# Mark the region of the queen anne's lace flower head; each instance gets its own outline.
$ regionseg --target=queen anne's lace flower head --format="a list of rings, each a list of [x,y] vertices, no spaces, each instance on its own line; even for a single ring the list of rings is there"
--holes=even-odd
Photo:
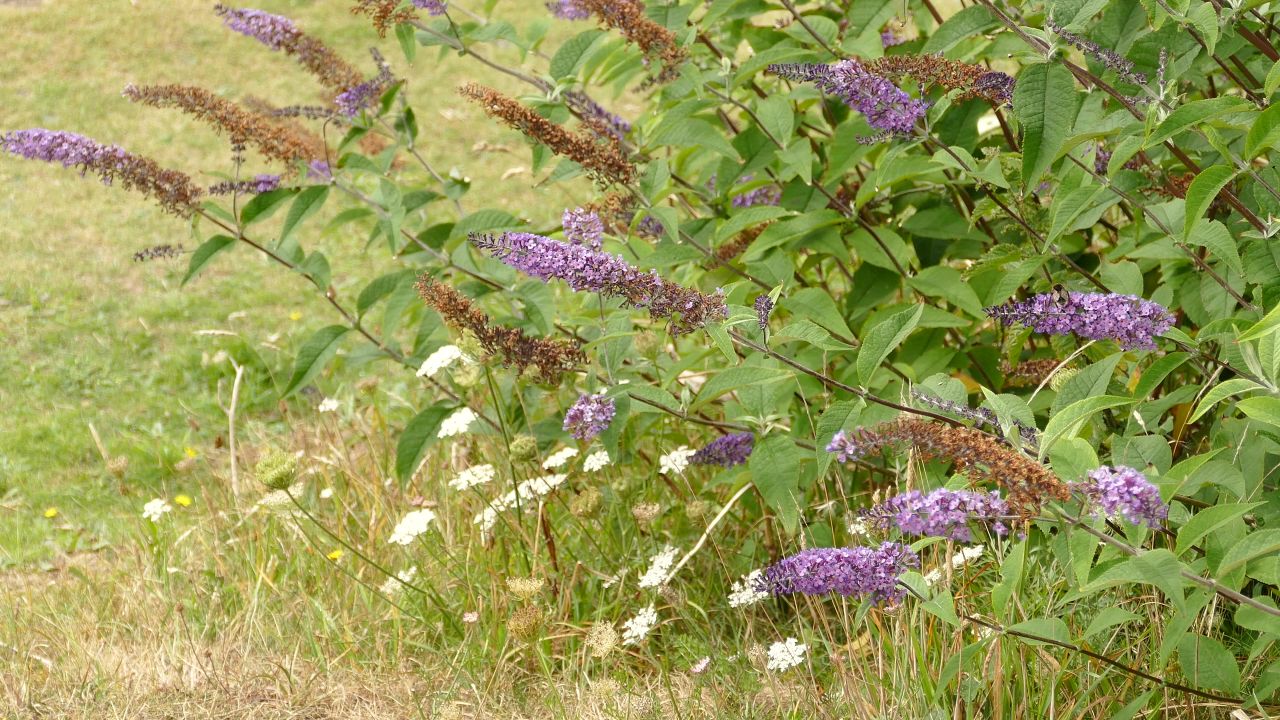
[[[173,509],[171,505],[165,499],[157,498],[146,503],[143,508],[142,512],[142,516],[146,519],[154,523],[159,522],[162,517]]]
[[[668,575],[671,571],[678,553],[678,549],[668,544],[662,551],[652,557],[649,568],[641,577],[638,582],[639,588],[659,587],[665,584]]]
[[[548,457],[542,464],[543,469],[554,469],[562,467],[571,459],[579,454],[578,449],[571,447],[565,447]]]
[[[442,370],[446,369],[455,362],[463,358],[464,354],[460,348],[454,345],[445,345],[438,349],[425,359],[416,374],[420,377],[432,378]]]
[[[394,597],[404,590],[406,584],[412,583],[416,576],[418,571],[416,565],[405,570],[397,572],[394,577],[387,577],[382,584],[379,591],[384,595]]]
[[[452,480],[448,483],[451,488],[462,491],[491,482],[496,476],[496,470],[492,465],[484,464],[468,468],[462,471]]]
[[[473,423],[479,418],[469,407],[463,407],[453,413],[442,421],[437,434],[438,438],[447,438],[462,434],[468,431]]]
[[[768,661],[766,666],[769,671],[781,672],[797,666],[803,663],[805,654],[807,650],[807,645],[800,643],[794,638],[788,637],[785,641],[772,643],[767,652]]]
[[[334,398],[326,398],[320,402],[318,406],[318,411],[322,413],[329,413],[337,411],[340,407],[340,404],[338,400]]]
[[[418,537],[427,532],[432,521],[436,518],[436,514],[430,509],[423,508],[408,513],[395,527],[388,541],[390,544],[409,545]]]
[[[658,617],[654,606],[650,605],[639,612],[634,617],[623,624],[623,645],[634,645],[644,640],[649,634],[658,621]]]
[[[596,472],[610,465],[611,459],[607,451],[603,450],[599,450],[588,455],[583,462],[583,472]]]
[[[728,599],[730,607],[735,608],[750,606],[770,597],[770,593],[762,589],[763,585],[763,570],[756,569],[733,583]]]
[[[680,446],[680,447],[660,457],[659,462],[659,474],[682,474],[690,464],[691,458],[697,453],[686,446]]]

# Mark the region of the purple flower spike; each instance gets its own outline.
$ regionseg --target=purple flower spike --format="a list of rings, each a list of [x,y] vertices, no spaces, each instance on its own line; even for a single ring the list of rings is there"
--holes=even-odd
[[[757,297],[753,305],[757,315],[759,328],[763,331],[768,327],[769,320],[774,306],[773,300],[766,294]]]
[[[760,205],[777,205],[781,198],[781,191],[776,185],[766,185],[736,196],[731,200],[734,207],[742,208]],[[753,180],[753,175],[749,174],[742,178],[743,183]]]
[[[718,465],[728,468],[743,464],[747,461],[753,449],[754,441],[754,436],[750,431],[726,435],[718,438],[697,451],[690,459],[691,464],[704,465]]]
[[[924,118],[929,103],[913,98],[890,81],[868,71],[857,60],[844,60],[830,65],[801,63],[797,64],[777,64],[768,66],[771,72],[793,80],[812,82],[824,92],[838,97],[850,107],[863,114],[871,127],[882,132],[899,135],[912,134],[918,120]]]
[[[1036,332],[1058,335],[1074,334],[1092,340],[1113,339],[1126,349],[1156,349],[1154,338],[1168,330],[1173,324],[1174,319],[1171,313],[1162,305],[1131,295],[1067,292],[1065,298],[1059,293],[1040,294],[1026,300],[986,308],[987,315],[1007,325],[1015,323],[1031,328]]]
[[[1158,488],[1136,469],[1124,466],[1103,466],[1089,473],[1089,482],[1076,483],[1076,488],[1082,491],[1084,495],[1096,503],[1103,513],[1110,517],[1121,516],[1133,524],[1144,524],[1154,527],[1167,517],[1169,508],[1160,496]]]
[[[782,560],[766,569],[759,580],[759,590],[776,595],[799,593],[810,595],[819,595],[833,592],[846,596],[865,597],[875,604],[896,603],[905,595],[905,591],[898,583],[898,579],[905,570],[919,566],[919,558],[908,546],[899,543],[885,542],[878,548],[865,547],[845,548],[817,548],[803,551]]]
[[[604,226],[601,218],[595,213],[578,208],[573,210],[566,209],[563,214],[562,223],[566,239],[574,245],[585,245],[594,250],[600,250],[604,231]]]
[[[445,13],[447,8],[446,3],[442,0],[413,0],[412,3],[414,7],[425,10],[432,16],[440,15]]]
[[[563,426],[564,430],[569,431],[576,438],[583,441],[589,441],[607,429],[615,415],[616,409],[613,399],[600,395],[582,394],[566,413]]]
[[[75,133],[42,129],[30,129],[10,132],[0,136],[0,147],[9,153],[29,159],[60,164],[64,167],[77,167],[83,175],[89,170],[123,162],[127,157],[127,152],[119,146],[102,144],[89,138]],[[103,183],[109,185],[111,181],[110,175],[103,174]]]
[[[230,8],[220,4],[215,7],[215,12],[222,17],[225,25],[230,29],[257,40],[272,49],[277,50],[284,49],[300,37],[301,32],[288,17],[271,14],[261,10],[245,8]]]
[[[557,18],[569,20],[582,20],[590,18],[590,12],[581,6],[574,0],[556,0],[553,2],[547,2],[546,6],[552,13]]]
[[[961,542],[972,542],[974,538],[970,523],[975,523],[1000,536],[1009,533],[1002,519],[1010,515],[1010,509],[998,492],[984,493],[938,489],[925,494],[915,490],[901,494],[866,511],[864,515],[884,529],[892,525],[906,535],[942,537]]]
[[[1013,77],[1005,73],[997,71],[990,71],[978,77],[973,86],[975,91],[997,103],[1011,104],[1013,92],[1016,82]]]
[[[563,96],[566,105],[586,122],[589,122],[594,129],[602,130],[620,141],[625,140],[625,135],[631,131],[631,124],[619,116],[607,110],[583,92],[575,91],[566,91]]]
[[[514,269],[544,281],[563,280],[575,291],[588,291],[623,299],[629,306],[646,309],[652,318],[670,318],[672,334],[686,333],[702,327],[709,322],[727,317],[727,309],[722,291],[707,294],[663,280],[655,271],[646,272],[632,266],[619,256],[529,233],[507,232],[496,236],[476,233],[469,235],[473,244]]]

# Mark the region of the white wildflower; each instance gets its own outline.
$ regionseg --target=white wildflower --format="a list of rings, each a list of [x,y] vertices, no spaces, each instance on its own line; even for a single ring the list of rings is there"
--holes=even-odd
[[[660,468],[659,470],[660,474],[676,473],[677,474],[681,473],[688,467],[690,458],[697,452],[686,446],[680,446],[679,448],[667,454],[660,457],[659,462]]]
[[[460,348],[454,345],[445,345],[438,349],[425,359],[416,374],[420,377],[432,378],[442,370],[445,369],[464,356]]]
[[[429,509],[424,508],[410,512],[398,523],[389,539],[389,543],[404,545],[409,545],[414,540],[427,531],[432,521],[436,518],[436,514]]]
[[[763,572],[758,569],[744,576],[740,580],[733,583],[731,592],[728,597],[730,607],[734,608],[745,607],[756,603],[769,597],[769,593],[762,591],[759,587]]]
[[[856,517],[848,523],[847,528],[850,535],[855,538],[865,537],[869,535],[869,530],[865,519],[861,517]]]
[[[607,451],[603,450],[599,450],[586,457],[583,462],[583,472],[596,472],[610,465],[611,460]]]
[[[469,624],[473,624],[479,621],[479,616],[478,612],[474,611],[466,611],[462,616],[463,622]]]
[[[491,501],[487,507],[475,516],[474,523],[480,526],[483,533],[489,533],[496,525],[499,512],[519,506],[526,511],[530,505],[536,505],[536,500],[548,494],[564,483],[568,479],[566,474],[553,474],[526,480],[517,485],[516,489],[508,492],[502,496]]]
[[[456,478],[448,483],[450,487],[456,490],[463,491],[479,485],[485,484],[493,480],[496,476],[496,469],[491,465],[485,464],[468,468],[459,473]]]
[[[804,656],[808,646],[799,642],[794,638],[789,637],[783,642],[773,642],[767,650],[768,657],[767,670],[781,672],[799,665],[804,661]]]
[[[467,407],[463,407],[453,413],[442,422],[437,435],[440,439],[455,436],[466,432],[477,418],[476,413]]]
[[[146,519],[152,522],[159,522],[163,515],[173,510],[172,505],[163,499],[158,498],[150,501],[145,504],[142,511],[142,516]]]
[[[326,487],[319,492],[319,499],[329,499],[334,495],[334,490],[330,487]]]
[[[977,545],[969,547],[963,548],[949,559],[949,564],[953,570],[957,570],[980,557],[981,557],[985,550],[984,545]],[[941,580],[943,576],[940,568],[934,568],[924,575],[923,578],[927,586],[932,586]]]
[[[579,451],[575,448],[571,447],[566,447],[549,456],[541,465],[545,469],[555,469],[563,466],[572,458],[578,455]]]
[[[327,398],[327,397],[321,401],[318,406],[318,411],[322,413],[328,413],[337,411],[339,409],[340,405],[339,401],[334,398]]]
[[[668,545],[661,551],[652,557],[650,566],[637,583],[640,588],[658,587],[664,584],[678,554],[678,548]]]
[[[406,583],[411,583],[417,575],[417,567],[414,566],[396,573],[395,577],[388,577],[383,583],[380,590],[383,595],[391,596],[395,596],[403,590]]]
[[[651,632],[658,619],[655,607],[651,605],[641,611],[633,618],[624,623],[623,645],[631,645],[639,643]]]
[[[703,674],[709,666],[711,659],[708,655],[695,662],[689,669],[689,673],[695,675]]]

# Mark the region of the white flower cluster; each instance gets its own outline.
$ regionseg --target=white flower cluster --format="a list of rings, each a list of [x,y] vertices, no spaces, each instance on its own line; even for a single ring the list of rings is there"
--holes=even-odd
[[[465,469],[447,484],[455,490],[464,491],[473,487],[491,482],[496,476],[496,470],[492,465],[484,464]]]
[[[383,595],[394,596],[403,591],[405,583],[411,583],[417,575],[417,567],[415,566],[398,572],[394,578],[388,576],[381,586],[380,590]]]
[[[461,349],[454,345],[444,345],[427,357],[417,372],[417,376],[431,378],[457,361],[465,357]]]
[[[623,624],[624,631],[622,639],[623,645],[631,645],[639,643],[649,634],[657,623],[658,619],[655,607],[651,605],[641,611],[633,618]]]
[[[758,589],[758,582],[762,576],[762,571],[758,569],[744,576],[740,580],[733,583],[731,592],[728,597],[730,607],[736,608],[749,606],[769,597],[769,594]]]
[[[957,570],[980,557],[984,552],[985,548],[982,544],[969,547],[963,548],[951,557],[949,563],[953,570]],[[942,573],[941,568],[934,568],[923,576],[926,585],[931,586],[942,579]]]
[[[784,671],[799,665],[803,662],[805,653],[808,645],[800,643],[794,638],[789,637],[783,642],[775,642],[770,645],[767,652],[768,657],[767,670],[778,672]]]
[[[596,472],[610,465],[611,459],[607,451],[603,450],[599,450],[586,457],[583,462],[583,472]]]
[[[465,433],[478,417],[474,411],[467,407],[463,407],[456,411],[446,418],[441,424],[437,435],[440,438],[446,438]]]
[[[160,498],[156,498],[146,503],[143,508],[142,512],[142,516],[146,519],[152,522],[159,522],[163,515],[173,510],[172,505],[165,500]]]
[[[566,481],[567,474],[554,474],[534,478],[523,481],[513,490],[490,502],[487,507],[475,516],[474,523],[480,526],[483,533],[488,533],[496,526],[499,513],[519,505],[525,509],[536,500],[550,493]]]
[[[541,465],[545,469],[554,469],[562,467],[571,459],[579,454],[578,449],[571,447],[566,447],[549,456]]]
[[[667,474],[671,473],[680,474],[688,467],[690,458],[697,452],[686,446],[680,446],[679,448],[667,454],[660,457],[659,462],[660,467],[659,470],[660,474]]]
[[[328,413],[337,411],[340,407],[340,402],[336,399],[327,397],[321,401],[318,406],[318,411],[322,413]]]
[[[436,513],[426,508],[409,512],[395,527],[389,540],[391,544],[409,545],[418,537],[427,531],[432,521],[436,518]]]
[[[658,587],[664,585],[674,563],[679,550],[675,547],[668,545],[661,551],[652,557],[650,567],[639,580],[637,585],[641,588]]]

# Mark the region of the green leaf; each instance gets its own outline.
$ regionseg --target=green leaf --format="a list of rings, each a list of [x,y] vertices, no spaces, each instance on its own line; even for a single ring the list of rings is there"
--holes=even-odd
[[[1269,396],[1259,396],[1239,401],[1237,407],[1248,416],[1276,427],[1280,427],[1280,399]]]
[[[599,38],[606,34],[596,28],[579,33],[562,44],[550,61],[549,72],[552,77],[557,80],[571,76],[575,73],[581,60],[586,56]]]
[[[680,147],[695,147],[702,151],[710,150],[736,162],[741,161],[739,154],[720,131],[708,121],[693,117],[668,116],[662,120],[654,130],[647,143],[649,147],[669,145]]]
[[[1208,55],[1214,54],[1220,30],[1218,16],[1213,5],[1208,2],[1203,2],[1187,15],[1187,20],[1198,30]]]
[[[1252,326],[1239,336],[1238,341],[1245,342],[1259,339],[1280,330],[1280,304],[1270,311],[1258,322]]]
[[[412,271],[406,270],[388,274],[377,278],[371,282],[362,290],[357,299],[356,310],[358,316],[363,316],[368,309],[394,291],[404,280],[408,276],[412,276]]]
[[[800,515],[799,467],[802,460],[799,450],[791,439],[777,435],[770,435],[758,444],[750,456],[749,465],[752,480],[765,502],[778,516],[788,534],[793,534],[797,528]]]
[[[1008,627],[1010,631],[1022,632],[1062,643],[1071,643],[1069,628],[1064,621],[1058,618],[1033,618]],[[1052,644],[1030,638],[1014,635],[1021,641],[1032,646],[1041,646]]]
[[[707,323],[706,330],[715,343],[717,347],[728,361],[735,365],[740,361],[734,348],[732,340],[723,326],[719,323]]]
[[[1184,239],[1190,238],[1193,230],[1218,194],[1235,175],[1235,169],[1224,165],[1219,165],[1202,170],[1191,183],[1186,194],[1184,231],[1183,232]]]
[[[983,5],[971,5],[953,14],[928,38],[922,51],[923,54],[944,53],[962,41],[979,35],[997,26],[998,22]]]
[[[1042,454],[1050,448],[1057,439],[1065,435],[1074,435],[1089,418],[1100,411],[1128,404],[1134,401],[1130,398],[1117,396],[1104,395],[1082,399],[1072,403],[1051,417],[1045,426],[1040,446]]]
[[[473,232],[484,232],[506,230],[517,228],[522,224],[520,220],[506,211],[494,209],[482,209],[465,216],[456,223],[450,233],[450,239],[466,237]]]
[[[718,373],[703,386],[690,409],[695,410],[718,397],[730,391],[751,385],[762,385],[791,380],[793,377],[792,372],[776,368],[755,366],[730,367]]]
[[[1251,160],[1267,149],[1272,149],[1280,139],[1280,105],[1274,104],[1259,114],[1252,124],[1246,136],[1244,147],[1243,159],[1247,161]]]
[[[1181,575],[1182,565],[1168,549],[1158,549],[1144,552],[1110,567],[1088,583],[1082,591],[1090,594],[1107,588],[1134,582],[1152,585],[1162,590],[1178,610],[1185,606],[1184,581]]]
[[[1252,532],[1236,543],[1227,551],[1216,570],[1216,576],[1222,578],[1239,569],[1243,569],[1248,562],[1256,558],[1280,552],[1280,529],[1265,529]]]
[[[186,284],[204,269],[207,264],[214,256],[235,244],[236,238],[224,235],[214,235],[199,246],[193,253],[189,263],[187,272],[182,281],[182,285]]]
[[[1234,378],[1225,381],[1211,388],[1202,398],[1187,422],[1192,424],[1210,410],[1220,401],[1232,396],[1251,391],[1265,389],[1257,383],[1251,380],[1240,378]]]
[[[321,329],[311,336],[300,348],[295,359],[292,376],[283,393],[283,397],[288,397],[311,381],[336,354],[341,339],[351,329],[343,325],[331,325]]]
[[[1234,522],[1251,510],[1266,503],[1240,503],[1215,505],[1198,512],[1179,529],[1177,535],[1176,552],[1179,557],[1213,531],[1229,523]]]
[[[1075,86],[1070,72],[1058,63],[1040,63],[1024,69],[1018,76],[1014,91],[1014,109],[1024,133],[1022,165],[1022,178],[1025,189],[1034,188],[1057,157],[1072,127],[1077,107]]]
[[[320,185],[307,188],[298,194],[291,206],[282,227],[280,238],[281,243],[287,240],[301,223],[319,210],[323,205],[329,194],[329,185]]]
[[[784,147],[788,145],[795,125],[795,120],[790,101],[785,97],[774,94],[758,102],[756,106],[756,114],[762,126]]]
[[[451,413],[451,408],[440,405],[427,408],[419,413],[408,423],[397,442],[395,468],[397,477],[406,482],[417,467],[427,447],[436,439],[440,425],[447,414]]]
[[[1174,352],[1159,358],[1143,371],[1134,389],[1133,396],[1135,400],[1145,400],[1167,376],[1190,359],[1191,355],[1185,352]]]
[[[1235,272],[1243,276],[1245,272],[1237,244],[1224,224],[1216,220],[1209,221],[1196,223],[1187,238],[1189,244],[1205,247],[1212,252],[1213,256],[1223,261]]]
[[[866,384],[880,365],[896,347],[904,341],[917,325],[923,312],[923,304],[901,311],[881,320],[865,334],[856,362],[857,371],[861,383]]]
[[[834,402],[824,411],[817,423],[815,456],[818,464],[818,477],[824,475],[833,459],[833,453],[826,452],[825,448],[837,431],[841,430],[856,422],[864,406],[863,400],[844,400]]]
[[[257,195],[248,201],[240,212],[240,223],[245,227],[269,217],[284,204],[284,202],[298,193],[297,189],[287,188],[282,188]]]
[[[1264,93],[1269,96],[1276,92],[1277,87],[1280,87],[1280,61],[1276,61],[1268,72],[1264,84]]]
[[[1234,655],[1215,639],[1195,634],[1187,634],[1178,642],[1178,661],[1184,675],[1197,687],[1237,694],[1240,689],[1240,673]]]
[[[1194,101],[1180,106],[1173,111],[1169,115],[1146,140],[1143,148],[1149,148],[1173,137],[1193,126],[1217,116],[1251,107],[1249,102],[1237,97],[1224,96],[1202,100]]]

